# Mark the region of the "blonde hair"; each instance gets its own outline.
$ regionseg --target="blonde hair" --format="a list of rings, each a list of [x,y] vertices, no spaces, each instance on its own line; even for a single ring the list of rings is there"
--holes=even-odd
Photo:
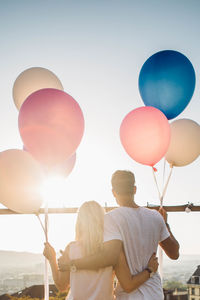
[[[95,201],[89,201],[82,204],[82,205],[79,209],[76,224],[76,240],[80,242],[83,249],[84,255],[91,255],[101,250],[103,246],[104,221],[104,215],[105,213],[103,208]]]

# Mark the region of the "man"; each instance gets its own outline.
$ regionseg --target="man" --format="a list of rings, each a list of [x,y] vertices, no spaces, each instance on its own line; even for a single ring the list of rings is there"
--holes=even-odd
[[[151,210],[137,205],[134,200],[134,196],[136,192],[135,179],[133,172],[120,170],[115,172],[112,177],[112,191],[117,203],[120,207],[111,211],[105,215],[104,241],[104,249],[95,255],[73,261],[69,261],[68,257],[65,255],[59,259],[59,264],[60,270],[65,270],[71,266],[71,270],[80,269],[97,269],[111,265],[116,266],[120,252],[123,247],[130,271],[133,275],[146,269],[148,261],[150,256],[157,251],[158,243],[169,257],[176,260],[179,256],[179,245],[170,230],[169,226],[166,222],[167,218],[166,212],[161,208],[160,214],[155,210]],[[117,285],[116,292],[117,299],[149,300],[160,300],[164,299],[160,277],[157,273],[153,274],[149,269],[149,279],[135,291],[128,293]]]

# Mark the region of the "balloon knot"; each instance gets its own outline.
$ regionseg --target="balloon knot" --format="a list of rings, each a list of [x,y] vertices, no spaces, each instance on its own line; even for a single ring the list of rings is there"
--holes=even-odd
[[[157,170],[153,165],[152,167],[155,173],[156,171],[157,173]]]

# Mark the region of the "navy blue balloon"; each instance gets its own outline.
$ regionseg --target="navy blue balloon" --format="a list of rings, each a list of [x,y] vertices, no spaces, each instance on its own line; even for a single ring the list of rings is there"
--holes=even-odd
[[[179,115],[183,111],[190,101],[192,97],[195,87],[195,72],[193,67],[191,63],[187,57],[179,52],[171,50],[165,50],[156,53],[147,59],[147,60],[143,65],[139,75],[139,90],[143,101],[146,106],[151,106],[155,107],[163,112],[168,119],[172,119]]]

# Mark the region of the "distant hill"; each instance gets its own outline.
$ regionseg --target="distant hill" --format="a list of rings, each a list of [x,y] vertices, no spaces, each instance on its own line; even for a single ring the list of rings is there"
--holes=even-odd
[[[179,281],[185,284],[190,277],[195,271],[198,265],[200,265],[200,255],[180,255],[179,259],[177,260],[170,260],[169,258],[165,257],[163,263],[163,274],[164,280],[175,280]]]
[[[190,269],[192,273],[199,264],[200,266],[200,255],[180,255],[179,259],[177,260],[172,260],[165,256],[164,259],[164,267],[166,267],[168,269],[176,268],[177,269],[181,269],[185,268],[189,270]]]
[[[10,271],[11,269],[15,269],[26,270],[31,268],[35,268],[35,266],[39,265],[44,264],[44,256],[41,254],[37,254],[25,252],[5,251],[0,251],[0,263],[1,269],[0,267],[0,272]]]

